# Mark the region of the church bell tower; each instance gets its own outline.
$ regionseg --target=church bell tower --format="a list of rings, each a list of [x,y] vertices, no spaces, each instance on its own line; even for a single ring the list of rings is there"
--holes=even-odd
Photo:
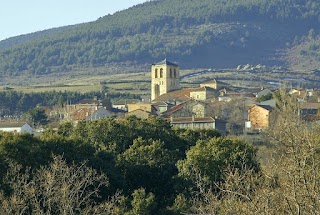
[[[179,78],[180,75],[179,66],[175,64],[170,62],[166,59],[156,64],[152,64],[151,71],[151,101],[155,100],[156,99],[161,95],[168,93],[168,92],[180,89],[180,85]]]

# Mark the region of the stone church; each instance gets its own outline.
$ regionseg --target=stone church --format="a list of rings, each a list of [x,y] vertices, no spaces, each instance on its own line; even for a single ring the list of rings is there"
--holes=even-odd
[[[151,99],[152,101],[156,99],[160,96],[169,92],[172,91],[180,89],[180,84],[179,79],[180,75],[179,66],[165,59],[165,60],[155,64],[152,64],[151,73]]]

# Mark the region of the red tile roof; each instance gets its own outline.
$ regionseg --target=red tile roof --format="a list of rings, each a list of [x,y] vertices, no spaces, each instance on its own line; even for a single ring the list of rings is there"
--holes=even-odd
[[[186,101],[190,99],[190,93],[192,90],[192,88],[187,88],[189,89],[184,89],[172,91],[167,93],[160,96],[156,99],[155,98],[154,102],[159,102],[176,101],[174,100],[182,101]]]

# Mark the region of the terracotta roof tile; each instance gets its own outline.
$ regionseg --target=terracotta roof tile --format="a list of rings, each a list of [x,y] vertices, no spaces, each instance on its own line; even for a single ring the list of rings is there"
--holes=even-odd
[[[159,102],[176,101],[174,100],[182,101],[186,101],[190,99],[190,92],[193,90],[190,88],[186,89],[184,89],[172,91],[167,93],[160,96],[156,99],[155,98],[154,102]]]

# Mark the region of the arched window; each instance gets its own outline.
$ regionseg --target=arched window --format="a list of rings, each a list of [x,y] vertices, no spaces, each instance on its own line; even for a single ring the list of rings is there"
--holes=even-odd
[[[163,68],[161,68],[160,71],[160,78],[163,78]]]
[[[176,69],[174,69],[174,78],[178,77],[177,76]]]
[[[155,78],[158,78],[158,69],[155,69]]]
[[[170,67],[170,78],[172,78],[172,69]]]

